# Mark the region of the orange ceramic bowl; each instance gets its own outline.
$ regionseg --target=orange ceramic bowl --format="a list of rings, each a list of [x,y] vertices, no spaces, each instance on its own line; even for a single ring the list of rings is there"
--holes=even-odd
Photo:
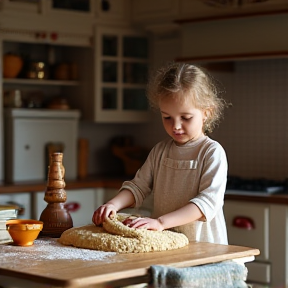
[[[29,246],[33,245],[34,241],[38,236],[40,232],[43,228],[43,223],[44,222],[35,220],[27,219],[16,219],[12,220],[8,220],[6,223],[6,226],[9,233],[12,238],[15,245],[24,246]]]

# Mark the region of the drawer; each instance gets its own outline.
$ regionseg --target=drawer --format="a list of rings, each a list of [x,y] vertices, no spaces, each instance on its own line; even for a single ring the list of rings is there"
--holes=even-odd
[[[247,247],[258,248],[260,251],[260,255],[255,258],[260,261],[262,260],[265,261],[269,260],[269,205],[260,203],[253,203],[236,201],[232,201],[226,200],[224,206],[224,212],[226,221],[228,236],[228,243],[232,245],[246,246]],[[247,223],[252,225],[246,227]]]
[[[248,276],[247,278],[248,282],[256,282],[265,284],[269,284],[271,280],[270,274],[271,272],[271,267],[270,263],[266,263],[256,262],[257,261],[253,262],[247,263],[244,265],[247,267],[248,271]]]

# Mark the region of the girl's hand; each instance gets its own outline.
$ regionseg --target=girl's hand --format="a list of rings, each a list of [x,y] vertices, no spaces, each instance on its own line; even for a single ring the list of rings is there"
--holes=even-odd
[[[105,219],[105,218],[116,215],[117,210],[116,207],[112,204],[107,203],[99,207],[94,213],[92,217],[92,220],[95,225],[99,225],[103,223]]]
[[[163,231],[164,229],[164,228],[158,219],[154,219],[146,217],[144,218],[138,217],[140,218],[133,219],[129,219],[129,218],[123,221],[123,224],[129,226],[127,227],[136,228],[144,228],[148,230],[152,230]]]

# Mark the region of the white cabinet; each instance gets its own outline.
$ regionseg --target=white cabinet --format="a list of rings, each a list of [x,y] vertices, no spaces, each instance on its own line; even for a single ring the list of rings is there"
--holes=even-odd
[[[103,199],[102,201],[103,193],[103,189],[101,188],[94,189],[90,188],[82,189],[73,190],[65,189],[67,195],[67,199],[64,204],[68,209],[73,221],[73,226],[75,227],[87,225],[92,223],[92,217],[94,212],[96,208],[103,204]],[[46,207],[48,203],[44,201],[45,190],[42,192],[34,193],[34,199],[36,206],[36,219],[39,219],[42,212]]]
[[[269,205],[263,204],[246,203],[226,201],[224,207],[224,211],[226,220],[228,236],[228,243],[232,245],[238,245],[255,248],[259,249],[261,254],[256,257],[256,261],[248,264],[248,281],[258,281],[269,284],[270,282],[270,269],[269,246]],[[251,270],[249,267],[250,264]]]
[[[58,35],[58,38],[54,40],[50,38],[50,34],[42,38],[42,33],[38,34],[38,30],[24,31],[20,29],[13,31],[8,30],[0,31],[0,65],[1,69],[0,90],[0,149],[0,164],[4,163],[3,133],[2,129],[4,125],[4,117],[1,108],[7,104],[6,100],[13,91],[18,90],[21,92],[22,101],[21,108],[46,108],[50,101],[55,98],[64,99],[68,102],[70,108],[75,109],[79,108],[79,103],[86,94],[89,96],[93,94],[93,81],[92,77],[93,71],[93,64],[90,63],[93,56],[92,42],[87,38],[80,35],[73,36],[65,34]],[[9,52],[20,55],[24,62],[23,68],[15,78],[2,78],[3,67],[2,62],[2,56]],[[42,79],[28,78],[29,66],[36,62],[40,62],[45,64],[45,77]],[[3,180],[4,172],[2,165],[0,168],[0,180]],[[7,107],[13,107],[13,105],[8,104]],[[11,146],[11,143],[6,144]]]
[[[288,238],[288,210],[286,206],[282,205],[257,202],[250,202],[226,200],[224,206],[224,211],[228,234],[228,243],[232,245],[236,245],[257,248],[260,250],[260,255],[256,257],[254,262],[245,264],[248,269],[248,281],[254,283],[260,283],[264,285],[271,285],[271,287],[277,287],[282,285],[286,287],[288,284]]]
[[[59,32],[67,33],[77,35],[81,34],[84,38],[85,35],[92,35],[95,4],[95,0],[68,1],[50,0],[40,1],[4,0],[0,4],[0,28],[12,30],[22,29],[27,32],[30,30],[37,30],[42,33]]]
[[[96,55],[94,64],[95,70],[95,101],[94,106],[90,105],[90,109],[94,109],[94,121],[99,122],[113,123],[118,122],[139,122],[148,121],[149,117],[149,111],[145,88],[146,88],[148,72],[148,39],[146,34],[140,34],[140,32],[128,29],[119,29],[115,28],[97,27],[95,36],[96,46],[95,51]]]
[[[285,40],[285,32],[288,28],[288,17],[284,14],[282,15],[273,15],[265,16],[230,19],[215,21],[198,22],[185,25],[182,28],[182,53],[179,57],[194,60],[200,59],[215,60],[223,58],[232,60],[242,55],[244,59],[246,54],[251,54],[259,57],[267,55],[273,56],[273,54],[277,55],[281,52],[288,51],[288,44]]]
[[[3,204],[12,203],[20,206],[23,212],[19,214],[18,214],[17,218],[24,219],[33,219],[31,203],[32,203],[31,199],[31,195],[30,193],[26,193],[22,192],[24,193],[14,193],[4,194],[0,194],[0,203]]]
[[[77,148],[78,126],[78,121],[80,114],[78,110],[62,111],[57,110],[53,111],[49,110],[25,109],[9,109],[5,111],[5,181],[12,182],[34,180],[45,180],[47,176],[47,168],[49,164],[49,160],[48,145],[54,144],[61,145],[63,151],[55,151],[64,153],[63,162],[65,169],[65,179],[75,179],[77,176]]]

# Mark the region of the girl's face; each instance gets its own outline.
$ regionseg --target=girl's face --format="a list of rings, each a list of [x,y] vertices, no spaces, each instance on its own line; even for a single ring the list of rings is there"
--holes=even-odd
[[[170,98],[169,100],[165,99],[160,101],[159,106],[161,112],[163,125],[167,133],[173,138],[177,145],[182,145],[191,140],[196,140],[203,136],[204,136],[203,129],[203,125],[206,118],[205,112],[195,107],[190,101],[186,101],[182,102],[176,99]]]

